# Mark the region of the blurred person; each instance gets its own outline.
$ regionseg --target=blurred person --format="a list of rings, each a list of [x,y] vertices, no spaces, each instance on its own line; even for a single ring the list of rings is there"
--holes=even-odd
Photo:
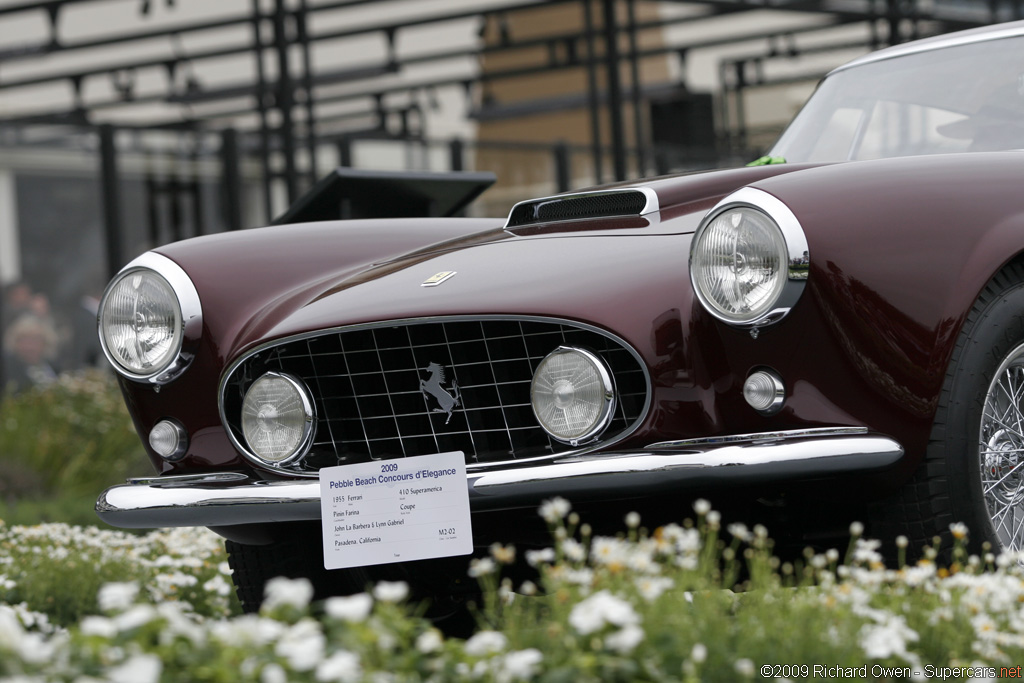
[[[27,313],[14,320],[4,333],[3,344],[4,351],[3,356],[4,369],[3,376],[7,390],[13,393],[18,393],[32,387],[46,386],[57,379],[57,370],[51,363],[56,352],[58,336],[50,320]]]
[[[4,287],[2,310],[0,310],[0,329],[6,330],[11,323],[24,314],[31,312],[34,292],[26,281],[16,281]]]
[[[41,319],[47,319],[51,318],[51,307],[48,297],[42,293],[33,293],[28,303],[28,311]]]

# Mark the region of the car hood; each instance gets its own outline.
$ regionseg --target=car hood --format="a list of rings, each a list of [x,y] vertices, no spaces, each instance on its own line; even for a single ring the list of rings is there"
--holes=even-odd
[[[183,267],[200,293],[207,339],[217,339],[217,352],[224,362],[264,342],[321,329],[372,322],[439,316],[526,315],[585,319],[600,324],[603,310],[630,308],[632,292],[646,280],[653,289],[678,280],[678,291],[685,291],[689,240],[678,237],[694,232],[706,211],[734,189],[774,176],[799,170],[807,165],[781,165],[700,173],[612,187],[648,187],[658,195],[659,210],[645,215],[556,222],[504,229],[504,219],[400,219],[340,221],[291,225],[216,235],[168,245],[157,250]],[[455,274],[438,286],[427,286],[431,277],[450,272]],[[649,238],[665,240],[664,247],[652,247]]]

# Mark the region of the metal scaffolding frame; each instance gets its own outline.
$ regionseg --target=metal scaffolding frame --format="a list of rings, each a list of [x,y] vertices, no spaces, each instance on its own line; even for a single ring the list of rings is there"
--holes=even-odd
[[[633,145],[629,145],[624,110],[640,111],[650,94],[666,84],[642,84],[639,65],[649,58],[677,55],[682,64],[695,50],[733,46],[746,51],[720,60],[718,147],[728,150],[743,149],[748,139],[743,91],[783,82],[788,78],[816,79],[820,72],[780,78],[765,76],[764,65],[772,60],[854,47],[866,48],[1022,16],[1020,1],[984,0],[957,6],[901,0],[686,0],[693,13],[638,22],[633,0],[497,0],[484,9],[452,7],[453,3],[422,3],[427,12],[340,29],[316,31],[314,18],[371,4],[382,8],[395,0],[252,0],[248,13],[75,41],[61,36],[60,19],[68,5],[119,4],[127,11],[149,11],[152,0],[48,0],[0,6],[0,30],[7,19],[41,11],[50,29],[47,41],[0,47],[0,97],[57,82],[70,90],[67,106],[42,108],[0,117],[0,133],[18,139],[19,131],[46,126],[94,131],[98,137],[109,268],[113,272],[123,261],[117,134],[119,130],[166,130],[219,135],[226,226],[241,228],[241,160],[258,158],[262,173],[264,213],[271,218],[273,187],[281,187],[290,203],[316,180],[317,161],[323,144],[335,147],[343,165],[351,162],[351,141],[369,136],[411,140],[422,138],[422,97],[441,87],[461,87],[472,104],[490,83],[567,69],[586,69],[586,92],[583,98],[520,103],[514,110],[524,114],[562,107],[587,107],[591,131],[589,153],[595,179],[603,181],[605,157],[610,152],[613,178],[626,179],[628,158],[633,157],[639,170],[668,170],[664,158],[655,153],[642,116],[633,116]],[[813,25],[798,22],[786,29],[755,29],[720,37],[641,48],[643,34],[682,24],[696,25],[727,15],[768,9],[818,17]],[[482,36],[490,21],[498,26],[498,38],[465,48],[396,49],[399,36],[408,29],[470,19],[480,21]],[[72,55],[114,46],[151,44],[155,41],[171,44],[171,53],[159,57],[116,59],[95,66],[42,68],[29,77],[4,77],[11,65],[54,55]],[[584,20],[579,30],[554,32],[539,38],[519,38],[504,29],[504,17],[517,11],[551,5],[579,5]],[[469,70],[459,75],[400,80],[409,67],[461,59],[474,60],[532,48],[545,55],[534,63],[503,69]],[[385,57],[339,68],[318,68],[311,52],[317,45],[379,35],[387,46]],[[253,58],[256,78],[207,88],[203,80],[204,66],[240,56]],[[856,22],[869,27],[869,38],[857,44],[800,45],[802,38]],[[187,51],[182,46],[182,38],[240,27],[250,37],[214,48]],[[569,146],[555,139],[549,145],[560,188],[567,189],[570,174]],[[161,106],[168,114],[138,124],[119,117],[140,106]],[[177,185],[149,184],[150,196],[194,191],[193,210],[199,205],[199,192]],[[162,73],[164,86],[143,92],[138,87],[139,73]],[[451,169],[463,168],[464,141],[451,142]],[[90,96],[90,84],[106,79],[113,96]],[[472,110],[481,119],[495,113],[494,103],[484,102]],[[331,107],[354,102],[361,108],[332,112]],[[256,126],[237,123],[255,115]],[[162,0],[172,11],[175,0]]]

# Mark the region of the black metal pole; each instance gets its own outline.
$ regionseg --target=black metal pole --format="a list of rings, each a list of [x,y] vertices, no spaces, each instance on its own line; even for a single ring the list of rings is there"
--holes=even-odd
[[[270,154],[270,132],[266,99],[267,95],[267,84],[263,56],[263,48],[261,24],[262,16],[260,0],[252,0],[253,14],[252,18],[253,32],[253,40],[256,62],[257,83],[256,88],[257,104],[260,120],[260,145],[263,176],[263,197],[265,218],[268,222],[273,218],[272,185],[272,179],[273,175]]]
[[[453,138],[449,143],[450,167],[450,171],[460,171],[464,170],[464,144],[462,140],[458,138]]]
[[[339,157],[338,165],[344,167],[352,167],[352,142],[351,138],[347,136],[342,136],[337,142],[338,159]]]
[[[895,45],[903,42],[900,27],[900,22],[902,18],[902,12],[900,8],[898,0],[887,0],[887,20],[889,28],[889,45]]]
[[[747,137],[746,118],[744,96],[744,90],[746,86],[746,61],[738,61],[735,65],[736,84],[735,93],[735,108],[737,125],[736,130],[736,138],[741,150],[745,152],[747,147]]]
[[[317,181],[317,141],[314,90],[312,74],[313,68],[310,46],[311,42],[308,30],[308,9],[306,0],[300,0],[299,9],[295,17],[298,42],[301,44],[303,68],[303,89],[305,94],[306,126],[306,136],[309,159],[309,170],[308,177],[310,186]]]
[[[622,114],[622,105],[623,101],[619,73],[619,53],[617,41],[618,36],[616,22],[616,0],[603,0],[603,9],[606,71],[608,84],[608,104],[615,178],[620,181],[626,179],[626,155]]]
[[[199,145],[198,141],[194,141],[194,145],[191,151],[191,172],[188,187],[191,197],[192,202],[193,236],[199,236],[205,234],[205,222],[201,176],[199,169]]]
[[[275,8],[273,16],[274,34],[274,44],[277,55],[278,72],[275,104],[280,116],[280,124],[278,128],[284,164],[284,177],[289,205],[298,199],[299,193],[296,160],[296,144],[293,115],[294,102],[293,85],[290,68],[287,22],[288,13],[284,0],[275,0]]]
[[[159,199],[162,189],[151,163],[150,155],[146,154],[146,171],[143,183],[146,199],[146,207],[149,226],[149,238],[151,246],[157,246],[161,244],[161,224],[160,203]]]
[[[637,25],[635,11],[635,0],[626,0],[628,12],[628,30],[630,53],[631,89],[631,96],[634,119],[634,131],[638,173],[641,177],[646,175],[646,141],[644,119],[642,109],[642,99],[637,36]]]
[[[563,141],[559,141],[553,148],[556,181],[559,192],[565,192],[571,189],[571,175],[570,154],[568,145]]]
[[[465,144],[461,138],[452,138],[449,142],[450,171],[459,172],[464,170],[465,162]],[[462,217],[466,215],[466,211],[464,207],[451,215]],[[436,207],[431,206],[431,211],[436,212]],[[427,141],[424,137],[424,145]]]
[[[587,56],[588,104],[589,108],[591,132],[591,143],[595,179],[596,183],[603,183],[603,166],[600,115],[600,106],[597,81],[597,63],[595,55],[595,42],[591,0],[582,0],[584,16]]]
[[[169,214],[169,224],[171,241],[175,242],[184,239],[182,202],[183,198],[183,185],[180,175],[180,169],[177,163],[173,163],[166,182],[167,196],[167,203]]]
[[[116,131],[111,124],[103,124],[98,127],[100,154],[100,176],[102,188],[102,202],[104,217],[107,275],[111,278],[119,271],[124,262],[122,234],[121,201],[119,179],[117,167],[117,154],[115,136]]]
[[[654,158],[655,170],[657,175],[667,175],[670,171],[670,166],[668,152],[662,147],[654,151]]]
[[[719,84],[720,84],[719,90],[716,96],[719,102],[718,111],[718,122],[719,130],[725,138],[726,145],[728,153],[732,154],[734,151],[734,139],[731,118],[729,93],[728,72],[724,62],[720,61],[718,67]]]
[[[224,199],[223,216],[228,230],[236,231],[242,228],[242,206],[241,201],[242,189],[238,131],[232,127],[221,131],[221,149],[222,179],[224,191]]]

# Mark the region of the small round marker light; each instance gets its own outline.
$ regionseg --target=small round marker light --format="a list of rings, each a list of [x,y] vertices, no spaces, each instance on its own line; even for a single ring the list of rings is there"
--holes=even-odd
[[[777,413],[782,407],[785,397],[785,387],[780,377],[771,370],[762,369],[754,372],[749,375],[743,386],[743,394],[744,398],[750,406],[763,415],[771,415]]]
[[[149,435],[149,445],[162,458],[170,462],[174,462],[184,457],[188,444],[187,435],[183,427],[171,420],[162,420],[155,425]]]

